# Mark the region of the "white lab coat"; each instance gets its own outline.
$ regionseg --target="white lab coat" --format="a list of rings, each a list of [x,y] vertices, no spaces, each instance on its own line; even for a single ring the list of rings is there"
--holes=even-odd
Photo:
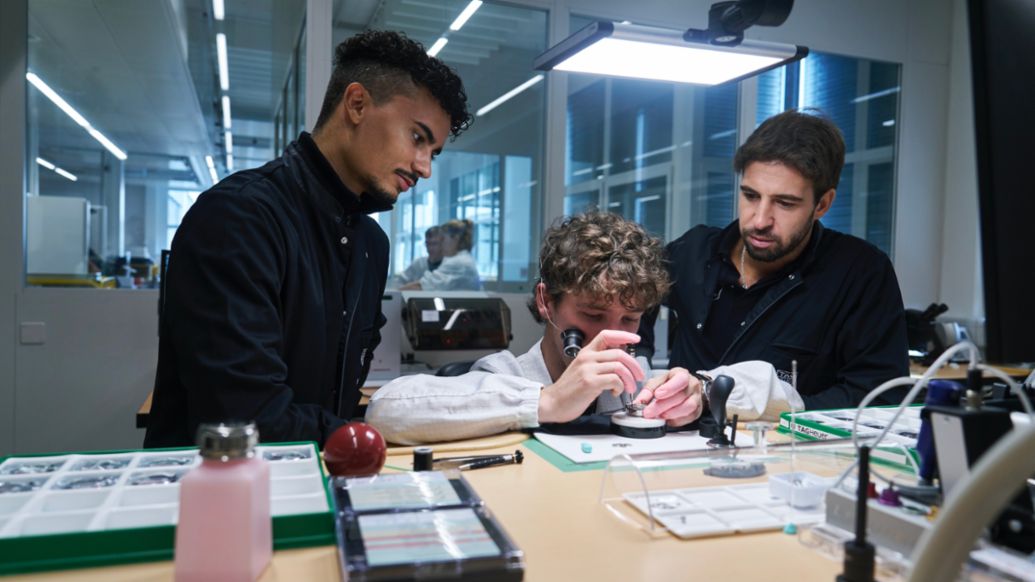
[[[424,256],[416,258],[402,273],[397,274],[392,277],[390,288],[398,288],[405,284],[419,280],[429,270],[428,257]]]
[[[543,358],[540,339],[526,354],[516,357],[509,351],[501,351],[478,360],[467,374],[453,377],[422,375],[401,376],[378,389],[371,398],[365,420],[376,428],[391,443],[412,445],[480,437],[507,431],[539,427],[538,406],[542,388],[553,383]],[[741,420],[776,420],[781,412],[804,409],[802,399],[787,383],[778,379],[772,366],[766,362],[747,361],[706,371],[711,377],[726,373],[734,379],[735,387],[727,402],[727,417],[737,414]],[[621,408],[620,400],[608,391],[597,397],[596,413],[609,413]]]
[[[457,290],[480,290],[482,286],[475,260],[469,251],[461,250],[456,255],[449,257],[444,257],[439,267],[433,271],[426,271],[419,279],[422,290],[438,291]]]
[[[540,340],[528,352],[517,357],[507,350],[483,357],[474,364],[468,374],[452,377],[421,375],[401,376],[378,389],[371,398],[365,419],[390,442],[407,445],[480,437],[507,431],[537,427],[539,398],[543,387],[552,383],[540,346]]]

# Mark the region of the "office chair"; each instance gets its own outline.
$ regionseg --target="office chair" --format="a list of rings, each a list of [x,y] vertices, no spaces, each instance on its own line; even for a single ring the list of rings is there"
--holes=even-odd
[[[440,376],[444,377],[453,376],[459,376],[468,373],[475,362],[473,361],[461,361],[448,363],[442,366],[436,371],[435,376]]]

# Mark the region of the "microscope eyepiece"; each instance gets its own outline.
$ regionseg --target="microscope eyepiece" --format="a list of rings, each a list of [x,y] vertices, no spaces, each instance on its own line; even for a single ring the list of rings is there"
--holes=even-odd
[[[585,337],[582,331],[576,328],[571,328],[564,330],[561,334],[563,351],[566,356],[573,358],[577,356],[583,345]]]

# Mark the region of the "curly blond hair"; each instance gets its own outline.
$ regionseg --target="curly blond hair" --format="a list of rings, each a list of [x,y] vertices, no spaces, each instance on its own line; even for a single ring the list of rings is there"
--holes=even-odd
[[[548,229],[544,237],[539,256],[540,280],[545,286],[545,291],[555,303],[567,292],[586,293],[594,297],[615,299],[629,310],[645,311],[659,304],[669,290],[670,280],[664,261],[662,242],[649,234],[638,224],[613,213],[591,212],[565,218]],[[527,305],[536,321],[543,323],[533,297]]]

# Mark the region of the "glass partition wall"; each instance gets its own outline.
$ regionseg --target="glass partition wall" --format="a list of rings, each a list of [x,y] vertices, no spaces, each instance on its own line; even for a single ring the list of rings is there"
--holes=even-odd
[[[465,82],[475,123],[433,162],[433,176],[401,196],[394,210],[376,217],[390,237],[393,274],[426,254],[424,231],[453,219],[469,219],[474,225],[471,253],[486,291],[527,291],[537,275],[535,262],[544,221],[547,200],[563,199],[564,214],[599,208],[620,213],[669,241],[697,223],[723,227],[736,217],[736,180],[731,163],[737,144],[764,119],[785,109],[813,107],[832,117],[844,133],[849,149],[835,205],[823,220],[829,226],[869,240],[889,254],[893,252],[896,153],[901,65],[817,52],[803,60],[737,84],[707,87],[531,70],[531,61],[548,46],[548,11],[514,2],[485,1],[457,26],[459,16],[472,4],[465,0],[333,0],[333,44],[370,27],[403,31],[457,70]],[[225,14],[214,15],[211,0],[133,3],[129,9],[75,0],[29,0],[26,260],[29,285],[154,286],[159,254],[168,247],[180,220],[200,193],[232,171],[257,166],[274,157],[303,129],[305,92],[325,89],[306,86],[305,56],[308,49],[304,33],[306,0],[251,3],[225,0]],[[548,108],[563,107],[564,142],[553,149],[558,159],[545,160]],[[548,167],[563,167],[563,189],[547,192],[543,183]],[[547,88],[554,78],[566,78],[566,93],[547,102]],[[589,22],[590,17],[571,16],[573,32]]]
[[[27,137],[26,264],[29,285],[71,285],[137,288],[157,286],[158,261],[184,214],[202,191],[235,170],[259,166],[276,155],[275,112],[287,120],[298,120],[304,82],[299,81],[300,34],[304,20],[305,0],[250,3],[227,1],[222,14],[214,14],[211,0],[118,3],[71,0],[29,0],[28,5]]]
[[[568,214],[594,208],[612,211],[643,224],[649,231],[670,241],[696,224],[724,227],[737,217],[736,179],[731,163],[738,144],[766,118],[791,108],[808,109],[831,117],[843,131],[847,146],[846,162],[832,209],[822,220],[826,226],[864,238],[891,255],[894,216],[895,154],[900,65],[815,52],[804,59],[740,83],[709,87],[574,74],[568,76],[564,211]],[[753,99],[754,125],[744,129],[740,115],[745,99]],[[570,25],[573,32],[591,22],[591,18],[572,16]]]
[[[427,253],[424,243],[426,229],[453,219],[470,220],[474,225],[472,253],[484,289],[495,291],[524,291],[535,274],[533,267],[537,255],[542,211],[542,185],[545,111],[545,76],[531,69],[531,61],[547,47],[547,12],[503,3],[483,2],[461,22],[458,18],[472,4],[466,0],[386,0],[375,7],[367,0],[336,0],[334,44],[365,29],[394,29],[423,44],[428,50],[458,72],[464,82],[474,123],[457,140],[446,143],[443,153],[433,162],[431,179],[419,181],[414,189],[401,195],[393,211],[379,215],[379,222],[391,239],[392,273],[398,273]]]

